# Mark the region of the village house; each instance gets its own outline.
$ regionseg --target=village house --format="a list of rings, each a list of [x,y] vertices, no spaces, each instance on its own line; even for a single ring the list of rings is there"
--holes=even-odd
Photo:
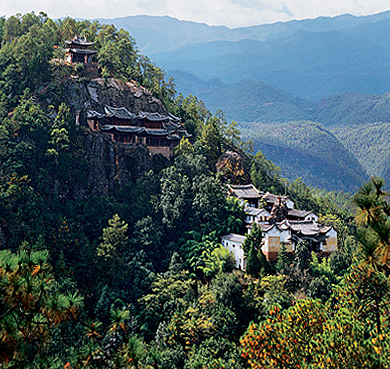
[[[278,196],[267,192],[264,193],[256,189],[253,185],[237,186],[228,185],[231,195],[235,196],[240,199],[242,203],[247,204],[251,201],[252,206],[245,206],[246,217],[245,219],[247,231],[250,234],[254,223],[260,225],[262,231],[263,237],[261,249],[268,260],[273,261],[277,260],[282,243],[284,244],[287,252],[294,252],[299,241],[306,241],[310,251],[327,255],[331,254],[337,250],[337,231],[331,226],[326,226],[318,223],[318,216],[309,210],[302,210],[294,209],[294,202],[284,196]],[[231,234],[221,237],[222,245],[225,247],[234,255],[237,267],[244,270],[246,263],[242,245],[245,239],[244,235]],[[252,207],[255,202],[264,206],[263,208]]]
[[[231,195],[238,198],[242,204],[246,204],[249,207],[260,208],[260,201],[264,193],[256,189],[252,183],[247,185],[229,185],[227,186],[230,191]]]
[[[261,209],[253,207],[245,207],[244,210],[246,214],[245,222],[248,224],[256,223],[259,224],[264,223],[268,223],[271,217],[271,214],[267,210],[263,208]]]
[[[243,243],[246,237],[242,235],[236,234],[231,234],[224,236],[222,239],[222,246],[224,246],[228,251],[234,255],[235,262],[237,270],[238,269],[245,270],[246,266],[246,260],[242,246]]]
[[[169,158],[173,155],[173,150],[179,143],[183,137],[188,138],[192,136],[185,130],[180,119],[169,113],[165,115],[156,112],[152,113],[140,111],[136,114],[129,111],[124,107],[117,108],[105,105],[103,113],[91,109],[87,110],[87,124],[92,131],[99,132],[103,132],[111,137],[112,140],[118,143],[130,145],[145,145],[151,153],[157,154],[161,154]]]

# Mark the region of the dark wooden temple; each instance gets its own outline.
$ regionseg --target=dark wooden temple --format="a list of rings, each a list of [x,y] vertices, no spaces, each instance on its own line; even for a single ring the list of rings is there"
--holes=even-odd
[[[129,111],[124,107],[118,108],[111,107],[106,105],[103,112],[99,112],[92,110],[87,110],[87,121],[89,128],[93,131],[99,131],[110,135],[113,141],[123,144],[136,145],[144,145],[153,153],[158,153],[167,157],[171,157],[175,148],[183,137],[187,138],[192,137],[185,129],[179,118],[169,113],[165,115],[160,113],[152,113],[140,111],[136,114]]]
[[[99,51],[95,50],[89,48],[94,45],[94,42],[87,41],[86,36],[75,36],[72,40],[65,41],[66,45],[65,51],[67,56],[66,60],[72,63],[79,63],[88,64],[92,62],[93,55],[94,55]]]

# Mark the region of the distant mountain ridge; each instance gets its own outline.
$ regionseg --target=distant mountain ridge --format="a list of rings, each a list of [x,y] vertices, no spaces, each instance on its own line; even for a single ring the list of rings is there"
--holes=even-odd
[[[206,82],[189,73],[178,71],[172,71],[179,91],[185,95],[192,94],[203,100],[211,111],[223,110],[228,118],[241,122],[284,122],[294,120],[309,120],[319,122],[326,126],[362,124],[380,122],[390,122],[390,94],[374,95],[350,92],[325,98],[316,103],[295,96],[268,84],[251,80],[241,80],[234,83],[224,83],[217,79]]]
[[[298,20],[231,29],[223,26],[210,26],[206,24],[180,20],[168,17],[134,16],[112,19],[103,19],[99,21],[112,23],[121,28],[127,29],[136,39],[141,52],[149,56],[169,73],[174,70],[190,73],[205,81],[216,78],[225,83],[236,82],[242,79],[265,82],[298,96],[312,100],[319,100],[325,97],[350,91],[372,94],[382,94],[390,91],[390,32],[390,11],[373,15],[357,17],[348,14],[335,17],[321,17],[314,19]]]
[[[390,11],[367,16],[355,16],[348,14],[332,17],[319,17],[314,19],[296,20],[244,27],[230,28],[223,26],[210,26],[205,23],[181,20],[167,16],[153,16],[141,15],[131,16],[109,19],[98,19],[100,22],[114,24],[118,27],[126,29],[136,38],[138,46],[143,53],[150,55],[157,52],[174,50],[182,46],[193,43],[217,41],[217,40],[236,41],[248,39],[263,41],[282,38],[290,36],[298,31],[317,32],[322,32],[332,30],[339,30],[381,21],[385,21],[390,19]],[[165,41],[163,45],[159,42],[163,38]],[[155,37],[159,35],[163,36],[161,37]]]

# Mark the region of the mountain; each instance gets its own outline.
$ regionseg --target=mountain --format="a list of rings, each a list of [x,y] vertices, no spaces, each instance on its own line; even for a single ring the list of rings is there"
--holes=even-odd
[[[389,73],[390,47],[388,30],[390,25],[390,11],[374,15],[362,17],[347,15],[294,21],[231,29],[221,26],[209,26],[203,23],[183,21],[168,17],[159,17],[139,16],[102,20],[126,29],[136,38],[141,52],[146,53],[169,73],[174,70],[188,72],[204,80],[217,78],[226,83],[236,82],[242,79],[265,82],[304,98],[319,100],[334,94],[340,94],[350,91],[373,94],[382,94],[387,92],[390,81]]]
[[[282,90],[262,82],[258,82],[249,80],[243,80],[230,84],[226,84],[216,79],[206,82],[204,82],[195,76],[185,72],[175,71],[173,73],[178,90],[185,95],[191,94],[197,96],[205,102],[208,108],[213,112],[220,109],[224,111],[227,117],[239,121],[255,122],[268,121],[273,121],[302,120],[309,119],[311,112],[312,104],[305,100],[289,94]]]
[[[212,112],[221,109],[226,113],[227,118],[238,121],[245,137],[254,141],[255,149],[264,151],[267,157],[283,168],[283,174],[290,179],[301,177],[310,184],[330,189],[341,188],[347,190],[356,189],[367,177],[367,173],[389,177],[387,149],[390,145],[387,141],[387,125],[377,122],[390,122],[390,99],[388,94],[390,83],[390,11],[369,16],[361,17],[345,15],[236,28],[218,27],[166,17],[141,16],[104,20],[126,29],[136,38],[139,49],[174,77],[178,91],[184,95],[192,94],[203,100]],[[310,123],[306,121],[318,122],[322,124]],[[308,140],[314,141],[311,147]]]
[[[240,128],[245,138],[252,138],[255,151],[261,150],[271,161],[281,168],[283,176],[291,180],[302,177],[307,184],[330,190],[337,189],[347,191],[356,190],[368,177],[365,171],[357,160],[334,135],[317,123],[305,121],[301,122],[273,123],[253,123],[241,124]]]
[[[320,101],[314,108],[312,119],[320,122],[328,126],[335,125],[365,124],[379,122],[390,122],[390,94],[380,95],[368,95],[349,92],[342,95],[334,95]],[[366,125],[363,129],[367,129]]]
[[[329,127],[329,131],[336,136],[343,145],[349,148],[350,152],[354,154],[365,170],[370,175],[383,177],[388,184],[390,181],[390,123],[365,123],[367,124],[351,125],[340,125]]]
[[[221,40],[236,41],[249,39],[263,41],[273,40],[288,37],[299,31],[316,32],[351,29],[355,27],[359,29],[381,22],[387,22],[390,18],[390,11],[371,15],[358,17],[347,14],[334,17],[319,17],[314,19],[296,20],[251,26],[247,27],[230,28],[223,26],[210,26],[204,23],[180,20],[167,16],[153,16],[139,15],[108,19],[97,19],[103,23],[113,24],[117,27],[127,29],[136,40],[141,52],[149,55],[157,52],[174,50],[182,46],[195,43],[204,43]]]
[[[228,118],[241,122],[284,122],[294,120],[309,120],[323,123],[327,127],[332,126],[361,124],[390,121],[390,94],[374,95],[350,92],[325,98],[316,103],[295,96],[283,90],[260,81],[246,80],[241,80],[234,83],[224,83],[217,79],[204,81],[192,74],[176,70],[172,72],[178,90],[185,95],[193,94],[203,100],[212,112],[222,108]]]

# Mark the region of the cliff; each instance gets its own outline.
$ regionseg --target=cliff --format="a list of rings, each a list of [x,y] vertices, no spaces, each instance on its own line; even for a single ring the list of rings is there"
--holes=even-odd
[[[132,82],[125,83],[112,79],[106,82],[99,78],[91,80],[68,80],[64,87],[63,99],[70,108],[75,117],[76,124],[80,126],[84,132],[84,145],[88,167],[87,179],[88,187],[87,192],[98,196],[107,195],[113,190],[121,188],[128,183],[133,181],[151,170],[157,172],[169,165],[169,160],[161,155],[149,153],[146,148],[141,146],[133,147],[114,142],[103,134],[98,132],[92,132],[87,128],[86,117],[86,109],[92,109],[103,110],[104,105],[116,107],[125,107],[130,111],[136,113],[140,111],[154,113],[156,112],[166,114],[167,111],[161,101],[153,96],[147,89]]]

